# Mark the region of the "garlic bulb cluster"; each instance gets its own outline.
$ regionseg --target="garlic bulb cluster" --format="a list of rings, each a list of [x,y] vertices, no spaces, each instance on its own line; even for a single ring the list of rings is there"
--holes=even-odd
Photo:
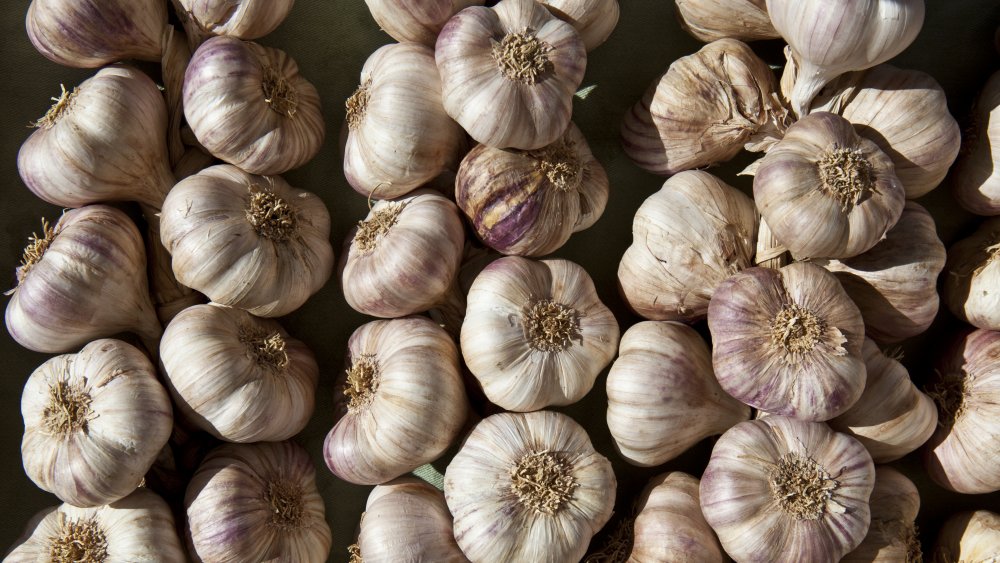
[[[214,156],[251,173],[266,175],[280,174],[306,163],[320,150],[325,134],[325,127],[321,111],[319,94],[310,82],[300,75],[296,62],[283,51],[230,37],[222,36],[206,40],[193,55],[186,71],[183,88],[184,114],[199,143]]]
[[[706,520],[716,532],[725,551],[738,562],[835,562],[859,545],[868,531],[871,517],[869,503],[875,480],[875,469],[871,458],[859,442],[848,436],[831,431],[825,424],[800,421],[780,416],[769,416],[762,419],[740,423],[725,433],[716,444],[700,483],[700,503]]]
[[[591,51],[605,42],[613,31],[618,22],[620,10],[618,0],[539,0],[543,5],[558,18],[571,24],[579,34],[587,51]]]
[[[985,510],[956,513],[946,521],[939,532],[932,559],[935,563],[962,562],[962,561],[991,563],[1000,559],[1000,514]]]
[[[717,288],[709,305],[708,323],[713,343],[713,368],[722,388],[740,401],[769,413],[816,421],[828,420],[846,411],[862,394],[865,384],[865,367],[861,352],[865,329],[860,313],[833,275],[813,264],[796,262],[777,270],[758,267],[747,269],[730,277]]]
[[[469,6],[482,6],[485,0],[365,0],[366,5],[380,28],[401,43],[409,42],[418,43],[433,47],[439,33],[446,22],[457,12]]]
[[[292,8],[295,0],[172,0],[178,16],[182,23],[190,41],[195,46],[205,39],[214,35],[225,35],[247,40],[258,39],[274,31],[284,20]]]
[[[437,458],[454,442],[465,423],[468,407],[455,344],[446,332],[426,317],[407,317],[401,319],[374,321],[361,326],[352,334],[348,343],[348,368],[345,375],[338,379],[338,392],[335,398],[337,421],[325,439],[324,456],[328,467],[338,477],[354,484],[374,484],[385,483]]]
[[[1000,276],[1000,218],[991,218],[980,225],[972,235],[955,243],[948,251],[943,293],[943,299],[953,314],[976,327],[993,330],[1000,330],[1000,288],[997,281]]]
[[[956,174],[957,178],[953,185],[952,194],[964,209],[980,215],[1000,215],[1000,70],[990,76],[977,99],[973,118],[976,132],[969,141],[969,151],[959,162]]]
[[[705,342],[694,329],[680,323],[647,321],[636,324],[626,331],[621,340],[619,355],[607,375],[607,423],[618,452],[629,463],[642,466],[656,466],[673,459],[704,438],[723,433],[734,425],[750,418],[750,409],[724,392],[713,374],[711,353]]]
[[[583,268],[574,263],[559,259],[536,261],[519,257],[504,257],[489,264],[474,281],[468,293],[466,315],[461,330],[461,350],[467,366],[482,386],[488,400],[507,410],[527,411],[575,403],[590,391],[598,375],[611,361],[617,348],[620,332],[615,316],[599,299],[592,280]]]
[[[300,446],[290,442],[252,444],[227,444],[214,449],[204,460],[188,485],[185,502],[190,537],[189,545],[193,559],[206,563],[231,563],[277,561],[293,561],[303,563],[320,563],[327,560],[332,542],[331,531],[326,521],[324,503],[315,484],[315,471],[308,453]]]
[[[247,310],[258,316],[282,316],[298,308],[330,278],[335,257],[329,240],[330,218],[322,199],[312,193],[291,187],[280,176],[263,177],[250,174],[230,165],[218,165],[182,180],[171,191],[163,205],[160,232],[164,246],[171,253],[173,273],[181,283],[205,294],[214,302]]]
[[[719,541],[702,514],[699,495],[699,480],[685,473],[674,471],[660,474],[652,478],[643,491],[637,503],[636,509],[638,513],[634,520],[632,548],[628,558],[628,563],[651,563],[679,561],[696,561],[706,563],[722,563],[724,559]]]
[[[730,38],[746,41],[776,38],[780,36],[771,23],[768,13],[765,0],[675,0],[677,12],[683,28],[694,37],[705,42],[709,42],[724,38]]]
[[[608,199],[609,183],[604,169],[591,152],[581,131],[572,122],[557,141],[540,149],[528,151],[504,150],[480,144],[467,154],[459,167],[455,183],[456,201],[481,240],[488,246],[506,254],[533,256],[547,255],[563,246],[573,233],[589,228],[601,217]]]
[[[633,243],[624,253],[618,268],[618,282],[622,294],[630,308],[645,319],[695,321],[707,315],[709,301],[716,287],[729,276],[751,266],[757,237],[757,214],[752,199],[705,171],[683,171],[669,178],[660,190],[645,200],[636,213],[632,226]]]
[[[502,0],[491,8],[476,6],[465,8],[449,20],[438,37],[435,48],[435,58],[441,77],[444,108],[477,142],[498,148],[538,149],[555,142],[569,125],[574,93],[581,83],[586,65],[586,51],[580,36],[570,24],[560,21],[534,0]]]
[[[408,193],[432,179],[448,168],[453,168],[459,159],[465,136],[461,128],[444,110],[441,94],[441,82],[435,62],[433,48],[415,43],[398,43],[384,46],[374,52],[365,63],[358,88],[346,102],[346,118],[348,131],[344,155],[344,172],[349,183],[360,194],[375,198],[396,198]]]
[[[468,559],[474,563],[502,561],[532,561],[561,562],[580,561],[593,535],[605,525],[612,514],[617,484],[610,461],[594,450],[586,431],[568,416],[550,411],[528,413],[503,413],[490,416],[477,424],[445,471],[444,492],[448,507],[454,517],[455,538]]]
[[[842,563],[919,563],[922,559],[920,543],[914,523],[920,508],[919,492],[913,482],[901,473],[889,466],[876,466],[875,471],[875,483],[869,502],[871,513],[871,524],[867,535],[860,545],[841,559]]]

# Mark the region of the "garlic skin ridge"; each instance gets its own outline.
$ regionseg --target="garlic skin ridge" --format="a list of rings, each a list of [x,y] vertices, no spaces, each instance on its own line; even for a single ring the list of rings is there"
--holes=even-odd
[[[952,184],[952,194],[963,208],[978,215],[1000,215],[1000,70],[990,76],[977,98],[974,110],[976,132],[971,136],[969,153],[960,158],[956,171],[956,179]],[[1000,33],[996,36],[1000,42]]]
[[[875,483],[869,503],[871,511],[871,524],[867,535],[860,545],[841,559],[841,563],[916,563],[922,560],[921,547],[914,522],[917,517],[920,506],[920,498],[918,489],[905,475],[889,466],[880,465],[875,468]]]
[[[438,35],[445,23],[457,12],[469,6],[482,6],[485,0],[364,0],[371,14],[380,28],[400,43],[409,42],[421,43],[433,48]]]

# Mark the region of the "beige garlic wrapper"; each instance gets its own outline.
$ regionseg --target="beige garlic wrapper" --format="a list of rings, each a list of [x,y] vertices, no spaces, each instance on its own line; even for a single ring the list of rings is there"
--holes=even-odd
[[[769,416],[763,419],[740,423],[725,433],[716,444],[700,483],[700,502],[705,518],[717,534],[725,551],[738,562],[770,563],[808,561],[817,563],[837,561],[860,544],[868,531],[871,517],[869,503],[875,480],[875,469],[871,458],[862,445],[851,437],[831,431],[825,424],[801,421],[780,416]]]
[[[400,43],[382,46],[367,59],[362,69],[359,87],[346,102],[347,139],[344,156],[344,172],[349,183],[360,194],[374,198],[389,199],[402,196],[430,181],[448,168],[454,169],[465,141],[462,129],[444,110],[441,93],[442,87],[432,48],[414,43]]]
[[[435,46],[435,57],[442,81],[442,93],[445,110],[479,143],[500,148],[539,149],[556,141],[569,125],[574,93],[581,83],[586,65],[586,53],[584,43],[572,25],[559,20],[534,0],[503,0],[491,8],[476,6],[466,8],[451,18],[441,31]]]
[[[593,50],[605,42],[614,30],[618,22],[620,10],[618,0],[542,0],[541,3],[558,18],[571,24],[579,34],[588,52]]]
[[[320,563],[327,560],[332,542],[331,531],[325,517],[325,507],[315,483],[315,471],[309,455],[302,447],[290,442],[266,442],[257,444],[227,444],[212,450],[199,467],[187,488],[185,502],[188,523],[190,556],[198,563],[248,563],[285,561],[301,563]]]
[[[1000,71],[996,71],[987,81],[977,99],[973,116],[975,132],[969,141],[969,152],[958,161],[956,172],[956,179],[952,184],[952,194],[964,209],[980,215],[1000,215]],[[1000,42],[1000,32],[996,35]]]
[[[455,280],[462,257],[465,235],[459,211],[453,202],[435,192],[421,190],[396,200],[375,202],[365,219],[348,232],[341,257],[339,275],[345,299],[350,306],[359,312],[376,317],[395,318],[425,311],[442,302]]]
[[[616,318],[599,299],[592,280],[584,269],[575,263],[559,259],[538,261],[517,257],[504,257],[489,264],[473,282],[468,294],[466,314],[461,330],[461,350],[467,366],[482,386],[488,400],[508,411],[531,411],[551,406],[569,405],[579,400],[591,390],[598,375],[610,362],[616,351],[620,333]]]
[[[446,469],[444,481],[444,492],[448,507],[454,517],[455,538],[466,556],[474,563],[505,561],[529,561],[543,563],[571,563],[582,558],[593,535],[607,523],[613,510],[617,482],[610,462],[594,449],[585,430],[568,416],[550,410],[530,413],[503,413],[490,416],[476,425]]]
[[[873,142],[857,135],[852,124],[843,118],[827,112],[815,112],[803,118],[788,128],[784,138],[771,148],[757,166],[753,184],[755,202],[775,237],[797,258],[848,258],[865,252],[879,242],[898,220],[904,207],[905,192],[894,172],[892,160]]]
[[[173,272],[181,283],[205,294],[214,302],[247,310],[254,315],[271,317],[282,316],[296,309],[323,286],[332,274],[334,255],[329,239],[331,219],[322,200],[312,193],[292,187],[280,177],[263,177],[250,174],[230,165],[219,165],[207,169],[178,183],[164,202],[160,232],[164,245],[171,254]]]
[[[633,242],[623,255],[618,270],[618,282],[622,295],[631,309],[644,318],[655,320],[696,321],[706,316],[710,298],[718,285],[731,275],[752,266],[757,234],[757,214],[752,199],[705,171],[683,171],[669,178],[660,190],[645,200],[636,213],[632,226]]]
[[[280,174],[304,164],[319,152],[325,135],[325,127],[321,111],[319,95],[314,86],[300,74],[297,64],[284,51],[221,35],[205,41],[192,56],[184,77],[183,92],[184,114],[199,143],[214,156],[253,174],[271,175]]]
[[[933,563],[965,562],[963,561],[991,563],[1000,559],[1000,514],[985,510],[956,513],[946,521],[939,532],[932,559]]]
[[[916,487],[906,476],[889,466],[877,466],[875,470],[875,483],[869,503],[871,512],[871,522],[868,533],[860,545],[841,559],[841,563],[916,563],[922,560],[921,547],[914,522],[919,512],[920,502],[919,492]]]
[[[711,353],[705,342],[694,329],[680,323],[647,321],[636,324],[626,331],[621,340],[619,356],[610,369],[607,379],[607,423],[618,452],[627,462],[641,466],[656,466],[673,459],[704,438],[723,433],[732,426],[750,418],[750,409],[724,392],[713,374]]]
[[[948,249],[946,271],[942,295],[945,303],[951,312],[961,319],[979,328],[994,330],[1000,330],[1000,253],[1000,218],[991,218],[982,223],[972,235],[957,242]]]
[[[507,255],[540,256],[553,252],[564,245],[573,233],[589,228],[599,219],[605,209],[609,193],[609,180],[603,167],[593,155],[583,135],[572,121],[561,137],[551,145],[532,151],[504,150],[480,144],[471,150],[460,163],[455,183],[456,201],[479,237],[486,245]]]
[[[400,319],[375,321],[360,326],[349,339],[346,376],[338,379],[339,390],[335,399],[337,421],[325,438],[324,455],[328,468],[338,477],[354,484],[380,484],[400,476],[436,459],[455,441],[466,420],[468,404],[458,362],[458,350],[448,333],[426,317],[408,317]]]
[[[295,0],[172,0],[176,13],[181,21],[191,43],[196,46],[209,37],[217,35],[225,35],[247,40],[258,39],[274,31],[284,20],[292,8]]]
[[[805,420],[824,421],[843,413],[859,399],[865,387],[865,367],[861,352],[864,335],[864,327],[861,314],[834,276],[821,268],[808,263],[796,262],[778,270],[758,267],[747,269],[730,277],[717,288],[709,305],[708,323],[713,343],[713,368],[722,388],[740,401],[767,412]]]
[[[776,38],[780,36],[771,23],[768,13],[765,0],[675,0],[677,12],[683,28],[694,37],[706,43],[723,38],[730,38],[746,41]]]

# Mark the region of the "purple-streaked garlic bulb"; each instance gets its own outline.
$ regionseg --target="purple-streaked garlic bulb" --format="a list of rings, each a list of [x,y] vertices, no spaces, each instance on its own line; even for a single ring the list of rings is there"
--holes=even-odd
[[[216,35],[225,35],[247,40],[258,39],[274,31],[285,19],[293,7],[294,0],[173,0],[173,4],[191,43],[196,46],[206,39]]]
[[[952,313],[975,327],[992,330],[1000,330],[1000,216],[984,221],[973,234],[955,243],[948,249],[946,271],[942,295],[945,303]]]
[[[409,42],[420,43],[433,47],[442,27],[457,12],[469,6],[484,4],[484,0],[364,0],[373,18],[382,30],[401,43]]]
[[[661,474],[652,478],[643,491],[636,507],[638,513],[633,524],[632,550],[627,563],[655,563],[665,561],[696,561],[706,563],[724,562],[722,549],[714,532],[705,520],[700,507],[699,488],[699,479],[685,473],[674,471]]]
[[[906,476],[889,466],[877,466],[875,470],[875,483],[869,502],[871,513],[871,524],[867,535],[860,545],[841,559],[841,563],[919,563],[922,559],[921,548],[915,525],[920,506],[920,498],[918,489]]]

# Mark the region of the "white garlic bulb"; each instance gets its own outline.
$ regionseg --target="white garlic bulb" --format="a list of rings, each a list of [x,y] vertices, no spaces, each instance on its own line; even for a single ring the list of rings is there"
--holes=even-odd
[[[952,184],[952,194],[964,209],[980,215],[1000,215],[1000,70],[990,76],[976,100],[974,119],[975,132],[969,141],[969,152],[960,159],[956,171],[956,179]],[[1000,42],[1000,31],[996,36]]]
[[[366,60],[361,72],[360,85],[346,103],[347,138],[344,151],[344,172],[349,184],[359,193],[371,197],[391,199],[407,194],[457,164],[464,141],[464,134],[460,126],[445,112],[441,95],[441,82],[435,62],[433,48],[414,43],[400,43],[382,46]]]
[[[619,355],[607,375],[607,423],[618,452],[629,463],[642,466],[656,466],[673,459],[704,438],[723,433],[735,424],[750,418],[750,408],[723,392],[712,371],[711,352],[702,338],[694,329],[680,323],[647,321],[638,323],[626,331],[621,340]]]
[[[160,233],[164,245],[171,254],[173,272],[181,283],[205,294],[214,302],[244,309],[258,316],[282,316],[296,309],[323,286],[332,274],[334,255],[329,239],[330,217],[322,200],[312,193],[292,187],[280,177],[255,176],[230,165],[217,165],[180,181],[164,201]]]
[[[338,379],[338,392],[335,398],[337,421],[325,439],[324,456],[328,467],[338,477],[354,484],[377,484],[389,481],[436,459],[454,442],[465,423],[468,407],[455,344],[445,331],[426,317],[408,317],[399,319],[368,322],[355,330],[348,343],[348,368],[345,375]]]
[[[871,512],[871,524],[867,535],[860,545],[841,559],[841,563],[919,563],[922,559],[920,543],[914,523],[920,508],[920,498],[918,489],[906,476],[889,466],[876,466],[875,471],[875,483],[869,503]]]
[[[474,281],[468,293],[466,314],[461,330],[461,350],[467,366],[482,386],[488,400],[507,410],[530,411],[553,405],[568,405],[579,400],[591,390],[598,375],[611,361],[617,348],[620,332],[615,316],[599,299],[592,280],[584,269],[575,263],[559,259],[536,261],[519,257],[504,257],[489,264]]]
[[[951,516],[944,524],[939,532],[933,555],[935,562],[974,562],[993,563],[1000,560],[1000,513],[984,510],[957,513]]]
[[[586,65],[586,51],[580,36],[570,24],[560,21],[534,0],[502,0],[491,8],[476,6],[465,8],[449,20],[438,37],[435,48],[435,57],[442,81],[442,93],[445,110],[479,143],[501,148],[537,149],[555,142],[570,123],[573,95],[581,83]]]
[[[638,513],[634,520],[632,548],[626,563],[649,563],[695,561],[705,563],[721,563],[725,560],[718,540],[702,514],[699,497],[699,480],[685,473],[673,471],[656,475],[649,481],[638,500],[636,508]]]
[[[96,338],[111,336],[124,331],[136,332],[150,352],[155,352],[162,331],[149,296],[146,273],[146,258],[141,235],[132,220],[121,210],[102,205],[93,205],[65,212],[53,228],[44,221],[42,236],[32,235],[17,271],[18,283],[6,308],[5,318],[7,330],[20,345],[35,351],[49,353],[69,352]]]
[[[315,484],[315,471],[309,455],[302,447],[290,442],[265,443],[255,444],[227,444],[214,449],[202,462],[187,488],[185,499],[191,554],[196,561],[207,563],[246,563],[286,561],[300,563],[320,563],[327,560],[332,542],[331,531],[326,521],[324,503]]]
[[[568,416],[550,410],[530,413],[503,413],[490,416],[478,423],[446,469],[444,491],[448,507],[454,517],[455,538],[468,559],[475,563],[506,561],[529,561],[543,563],[577,562],[582,558],[592,537],[611,518],[617,481],[610,462],[594,449],[585,430]]]
[[[725,551],[739,562],[835,562],[859,545],[867,533],[870,522],[869,498],[874,487],[875,471],[871,458],[862,445],[851,437],[831,431],[825,424],[801,421],[780,416],[769,416],[762,419],[739,423],[718,439],[700,483],[700,503],[706,520],[716,532]]]
[[[79,508],[66,504],[46,509],[36,515],[29,524],[23,541],[14,547],[4,558],[5,563],[71,562],[87,562],[184,563],[187,559],[178,537],[170,508],[159,496],[143,487],[124,498],[111,504],[92,508]]]
[[[214,35],[224,35],[248,40],[257,39],[274,31],[285,19],[293,7],[294,0],[172,0],[178,15],[190,40],[195,47],[205,39]]]
[[[605,42],[614,30],[618,22],[620,8],[617,0],[539,0],[543,5],[558,18],[571,24],[579,34],[588,52],[593,50]]]
[[[955,243],[948,249],[946,271],[942,295],[945,303],[954,315],[976,327],[993,330],[1000,330],[1000,288],[997,283],[1000,272],[1000,217],[989,219],[981,224],[973,234]]]
[[[757,237],[757,214],[752,199],[705,171],[683,171],[669,178],[660,190],[645,200],[636,213],[632,226],[633,243],[624,253],[618,268],[618,280],[622,295],[632,310],[646,319],[692,321],[704,318],[707,313],[709,301],[716,287],[732,274],[751,266]]]
[[[730,38],[746,41],[776,38],[780,36],[771,23],[768,14],[765,0],[675,0],[677,11],[683,28],[694,37],[707,43],[721,38]]]
[[[441,29],[451,16],[468,6],[482,6],[485,0],[365,0],[366,5],[380,28],[400,43],[409,42],[419,43],[433,47]]]
[[[306,425],[313,412],[319,370],[314,356],[305,344],[289,335],[276,321],[254,317],[245,311],[209,304],[189,307],[178,314],[165,329],[161,343],[161,362],[166,383],[180,412],[196,427],[224,440],[238,442],[280,441],[298,434]]]
[[[267,175],[279,174],[300,166],[317,154],[323,142],[325,130],[318,93],[313,85],[300,74],[297,64],[284,51],[221,35],[205,41],[193,55],[186,71],[183,89],[183,108],[187,121],[201,145],[214,156],[251,173]]]

